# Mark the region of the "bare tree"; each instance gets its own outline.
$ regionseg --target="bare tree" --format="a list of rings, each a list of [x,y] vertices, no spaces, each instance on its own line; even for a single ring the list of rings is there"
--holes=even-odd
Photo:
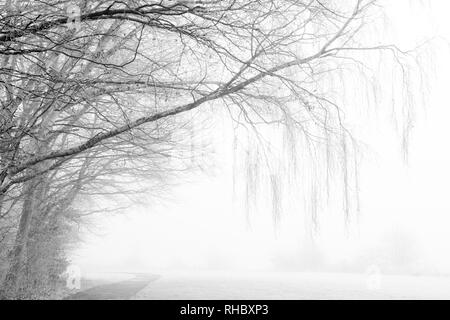
[[[127,184],[125,175],[163,181],[168,172],[187,170],[184,161],[172,163],[168,159],[185,158],[188,153],[186,135],[193,120],[191,111],[197,108],[204,118],[214,117],[222,107],[237,124],[244,123],[258,135],[261,126],[276,125],[286,128],[284,136],[292,161],[295,157],[295,141],[299,133],[312,145],[337,141],[339,148],[326,148],[327,155],[334,151],[343,156],[344,179],[348,179],[347,160],[349,153],[347,143],[352,139],[344,125],[341,107],[318,84],[319,80],[351,59],[353,53],[378,50],[399,51],[393,46],[365,46],[358,42],[358,36],[370,11],[378,8],[373,0],[334,1],[293,0],[155,1],[148,0],[116,1],[111,0],[73,1],[52,0],[38,1],[6,0],[0,18],[0,217],[10,217],[5,227],[10,235],[12,224],[16,233],[7,280],[9,290],[17,286],[17,278],[26,261],[26,245],[30,240],[30,230],[41,234],[69,208],[76,196],[83,192],[90,193],[100,189],[89,186],[105,186],[101,179]],[[275,218],[279,216],[278,196],[280,185],[277,175],[272,172],[267,177],[273,196]],[[255,183],[256,169],[248,172],[248,180]]]

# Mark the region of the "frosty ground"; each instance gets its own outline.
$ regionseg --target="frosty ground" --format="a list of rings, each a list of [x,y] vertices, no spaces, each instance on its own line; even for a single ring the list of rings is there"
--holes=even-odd
[[[338,273],[253,272],[172,272],[163,274],[127,273],[105,273],[89,274],[85,276],[83,283],[88,283],[90,287],[84,287],[79,293],[72,295],[72,299],[135,299],[139,300],[168,299],[207,299],[241,299],[245,300],[258,299],[383,299],[450,299],[450,277],[385,275],[374,275]]]

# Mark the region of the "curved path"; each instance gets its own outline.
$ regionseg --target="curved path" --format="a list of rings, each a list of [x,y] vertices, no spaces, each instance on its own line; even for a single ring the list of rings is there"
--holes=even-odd
[[[141,274],[136,274],[135,278],[128,280],[107,284],[97,286],[77,293],[64,298],[64,300],[126,300],[131,298],[144,288],[151,282],[156,280],[161,277],[157,275]]]

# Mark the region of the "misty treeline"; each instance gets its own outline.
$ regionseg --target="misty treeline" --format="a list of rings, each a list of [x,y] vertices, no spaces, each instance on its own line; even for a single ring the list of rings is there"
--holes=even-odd
[[[89,204],[97,198],[139,193],[150,195],[164,192],[179,175],[198,169],[201,129],[213,117],[229,117],[236,137],[245,135],[244,143],[236,138],[234,149],[241,148],[246,158],[240,164],[246,183],[244,194],[247,202],[261,183],[271,192],[270,204],[276,221],[281,215],[282,174],[292,178],[298,170],[314,180],[317,172],[308,173],[302,163],[296,162],[297,154],[328,164],[322,177],[327,182],[332,166],[342,178],[345,196],[344,211],[348,214],[355,175],[352,171],[353,139],[345,125],[344,106],[339,104],[338,85],[331,89],[328,81],[345,70],[361,69],[362,52],[386,51],[397,59],[404,54],[393,46],[373,44],[358,37],[368,18],[377,14],[379,7],[372,0],[200,0],[135,0],[123,1],[101,0],[45,0],[40,1],[8,0],[1,2],[0,24],[0,278],[3,298],[51,297],[62,283],[61,276],[67,265],[66,252],[77,240],[78,232],[86,217],[102,210]],[[264,134],[276,134],[282,143],[285,157],[264,144]],[[310,200],[313,220],[319,191],[313,186]],[[275,153],[279,159],[276,166],[271,159]],[[265,178],[259,173],[260,167],[265,167]],[[299,148],[299,140],[309,151]],[[353,90],[359,90],[355,81]]]

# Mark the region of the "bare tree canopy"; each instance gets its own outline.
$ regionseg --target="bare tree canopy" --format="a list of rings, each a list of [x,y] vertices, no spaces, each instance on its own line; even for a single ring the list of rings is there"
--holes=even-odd
[[[22,172],[41,163],[45,170],[130,130],[188,111],[213,100],[222,99],[225,103],[250,108],[258,118],[252,121],[283,121],[283,117],[295,113],[269,97],[276,90],[281,98],[296,98],[300,102],[297,112],[303,117],[310,116],[333,126],[333,121],[338,125],[339,112],[322,96],[315,97],[308,84],[316,76],[317,68],[345,50],[352,50],[352,40],[362,21],[363,13],[370,8],[372,2],[350,1],[347,5],[330,3],[279,1],[224,1],[208,4],[202,7],[166,2],[132,1],[126,4],[113,1],[89,1],[80,6],[81,14],[73,30],[67,22],[65,9],[70,2],[53,1],[36,3],[32,1],[10,4],[9,14],[2,18],[1,54],[5,57],[2,68],[3,92],[2,107],[11,119],[7,121],[8,132],[27,132],[28,137],[36,135],[36,126],[43,121],[51,121],[57,132],[64,132],[68,141],[63,148],[52,149],[18,160],[19,155],[4,164],[2,170],[2,191],[32,176]],[[314,112],[306,107],[304,101],[311,98],[328,105]],[[18,145],[21,138],[14,136],[9,144]],[[94,117],[107,111],[116,118],[108,115],[102,119]],[[84,124],[82,128],[74,128],[75,122]],[[22,110],[21,122],[14,121]],[[299,121],[301,116],[291,117],[293,121]],[[93,126],[92,121],[97,121],[98,131]],[[285,73],[292,68],[291,77]]]

